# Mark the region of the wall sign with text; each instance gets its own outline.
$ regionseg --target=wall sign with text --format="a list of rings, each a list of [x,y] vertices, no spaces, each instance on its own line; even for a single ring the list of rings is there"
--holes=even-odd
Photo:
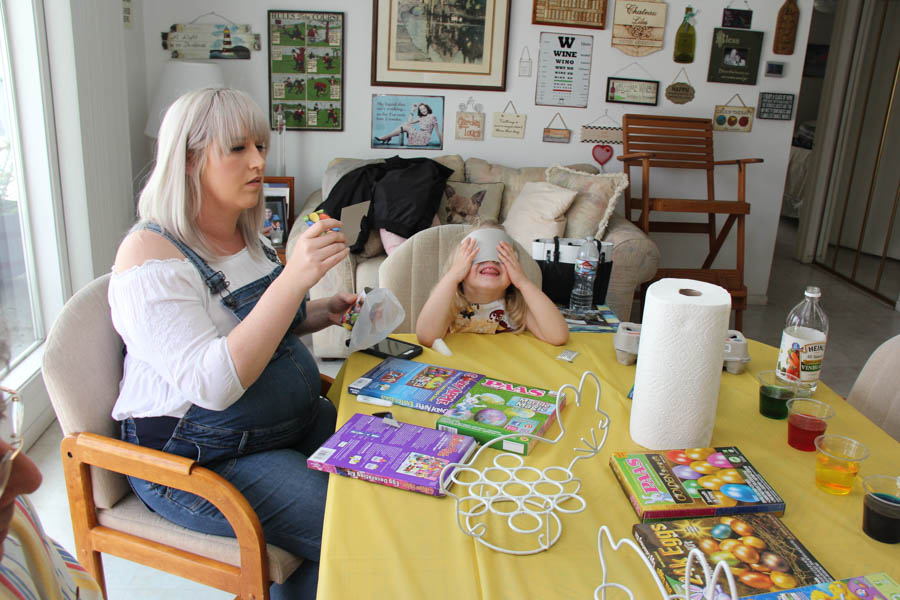
[[[542,32],[540,38],[537,79],[535,97],[535,104],[542,105],[577,107],[587,107],[593,42],[593,35],[576,35]]]
[[[707,81],[714,82],[751,85],[756,84],[762,46],[763,32],[737,29],[714,28]]]
[[[632,56],[643,56],[662,49],[666,18],[667,6],[663,0],[617,0],[615,7],[612,37],[611,45],[626,54]]]
[[[756,116],[761,119],[782,120],[791,120],[793,115],[794,94],[782,93],[760,92],[757,114]]]
[[[607,83],[606,102],[634,104],[657,106],[658,102],[659,81],[633,79],[609,77]]]

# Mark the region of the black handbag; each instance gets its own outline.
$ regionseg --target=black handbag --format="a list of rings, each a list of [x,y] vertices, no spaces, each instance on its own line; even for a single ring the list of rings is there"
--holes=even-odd
[[[549,259],[536,260],[541,270],[542,276],[542,290],[555,304],[568,306],[572,289],[574,284],[574,272],[575,264],[560,262],[559,237],[554,235],[554,249]],[[607,291],[612,269],[612,261],[607,261],[598,241],[594,240],[601,252],[597,268],[597,274],[594,281],[594,304],[605,304]]]

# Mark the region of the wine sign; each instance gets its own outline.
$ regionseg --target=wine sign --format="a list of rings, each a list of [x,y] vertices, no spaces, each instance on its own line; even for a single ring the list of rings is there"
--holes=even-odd
[[[663,37],[666,21],[667,6],[663,0],[648,1],[630,0],[617,0],[615,7],[612,40],[611,45],[626,54],[632,56],[644,56],[662,49],[663,45]]]

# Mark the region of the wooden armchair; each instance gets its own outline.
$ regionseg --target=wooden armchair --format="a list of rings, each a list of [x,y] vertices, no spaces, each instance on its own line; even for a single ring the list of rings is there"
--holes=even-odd
[[[265,543],[260,522],[246,499],[227,480],[189,459],[119,441],[118,425],[110,415],[117,396],[123,365],[122,342],[112,325],[107,297],[108,273],[87,285],[67,302],[49,335],[43,359],[43,373],[54,409],[65,435],[61,450],[78,560],[95,577],[106,595],[101,554],[107,553],[221,589],[243,599],[268,599],[271,582],[282,583],[303,560],[281,549]],[[236,534],[236,538],[209,535],[182,528],[153,513],[131,492],[125,474],[185,490],[209,500],[221,510]],[[332,380],[323,376],[323,394]]]
[[[702,234],[708,237],[708,254],[699,268],[662,268],[657,271],[656,280],[668,277],[697,279],[719,285],[728,290],[732,297],[732,306],[735,311],[735,326],[739,331],[742,326],[742,313],[747,307],[747,289],[744,283],[744,259],[745,217],[751,210],[746,198],[746,165],[764,161],[760,158],[714,161],[712,121],[708,119],[627,114],[623,118],[623,154],[617,158],[622,161],[630,183],[625,200],[626,216],[646,232],[669,232]],[[705,199],[689,199],[652,196],[650,190],[651,168],[692,169],[705,171],[707,193]],[[714,188],[714,167],[732,164],[738,168],[737,201],[717,201]],[[736,224],[736,264],[734,268],[713,269],[712,265],[731,230]],[[650,220],[652,211],[703,214],[707,217],[706,222]],[[631,182],[631,167],[641,167],[641,195],[635,198]],[[718,233],[716,215],[727,215]],[[636,218],[632,217],[634,209],[640,211]]]

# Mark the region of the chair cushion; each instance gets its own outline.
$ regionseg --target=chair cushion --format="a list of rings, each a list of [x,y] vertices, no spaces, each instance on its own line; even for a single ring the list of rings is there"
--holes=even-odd
[[[43,357],[43,375],[54,410],[64,435],[80,432],[92,432],[116,439],[120,437],[118,423],[111,418],[112,409],[117,399],[123,364],[123,343],[112,324],[107,295],[110,274],[105,274],[86,285],[69,300],[52,327],[46,342]],[[95,504],[101,508],[110,508],[131,490],[124,476],[92,467]]]
[[[588,174],[557,165],[546,169],[546,180],[553,184],[576,191],[575,200],[566,215],[567,222],[564,237],[579,238],[590,236],[602,239],[609,219],[628,184],[627,176],[621,172],[605,174]]]
[[[503,224],[508,234],[525,248],[530,250],[533,239],[562,236],[566,228],[566,212],[573,202],[577,192],[546,182],[529,182],[524,185],[521,192]]]
[[[504,183],[483,183],[479,184],[469,183],[453,182],[447,184],[438,209],[437,216],[441,224],[472,224],[478,219],[483,221],[489,219],[498,221],[504,187]]]
[[[111,508],[98,511],[97,518],[100,525],[174,547],[235,566],[240,566],[240,551],[236,538],[208,535],[181,527],[161,517],[147,508],[133,492],[124,498]],[[302,559],[268,543],[269,576],[272,581],[282,584],[302,562]]]

